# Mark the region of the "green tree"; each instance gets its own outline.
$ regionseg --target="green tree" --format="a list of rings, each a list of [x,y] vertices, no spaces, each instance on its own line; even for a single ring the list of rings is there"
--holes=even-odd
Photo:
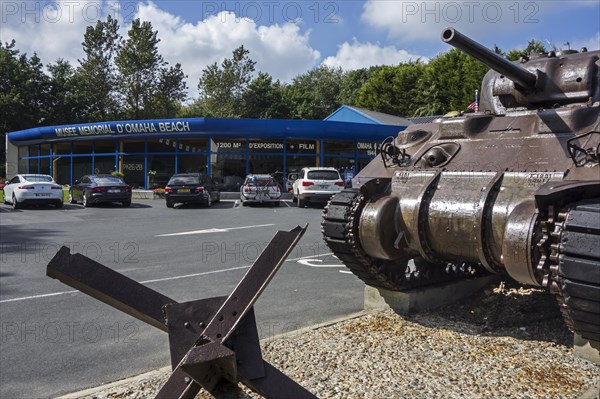
[[[363,68],[344,72],[341,83],[340,91],[336,101],[343,105],[357,105],[358,96],[361,89],[371,76],[375,72],[382,67],[372,67],[370,68]]]
[[[184,73],[179,62],[174,66],[161,68],[159,78],[158,84],[154,98],[154,110],[153,117],[158,118],[172,118],[176,116],[178,111],[181,107],[181,103],[187,99],[187,84],[185,80],[188,77]]]
[[[278,79],[275,83],[269,74],[263,72],[259,72],[258,76],[249,83],[248,89],[243,96],[243,104],[244,102],[242,117],[251,118],[274,119],[289,118],[289,107],[283,93],[283,86]]]
[[[137,119],[150,118],[153,114],[152,106],[161,74],[161,69],[165,64],[163,57],[159,54],[157,46],[160,40],[157,36],[158,32],[153,30],[150,21],[141,22],[139,18],[132,21],[132,25],[128,33],[128,37],[119,50],[116,57],[116,64],[120,73],[120,85],[124,99],[126,117]]]
[[[341,68],[334,68],[322,65],[294,78],[292,82],[285,90],[285,94],[291,105],[291,117],[297,119],[314,119],[318,120],[326,117],[336,110],[340,105],[338,98],[340,94],[343,74]]]
[[[75,71],[69,62],[59,58],[55,63],[47,66],[50,75],[49,82],[49,90],[47,98],[48,108],[45,117],[45,124],[50,125],[55,125],[73,123],[77,121],[77,111],[78,105],[75,99],[74,88],[74,83]]]
[[[206,113],[206,116],[236,118],[241,116],[243,109],[244,95],[248,89],[250,83],[254,72],[256,62],[250,59],[249,52],[244,46],[240,46],[233,51],[231,59],[226,58],[219,67],[216,62],[203,70],[202,75],[199,80],[198,87],[200,94],[199,98]]]
[[[410,117],[416,113],[417,109],[417,104],[416,100],[420,95],[418,83],[427,67],[418,60],[395,66],[385,66],[379,69],[362,87],[358,93],[356,105],[376,111],[399,116]]]
[[[120,113],[121,109],[117,91],[117,73],[114,63],[114,58],[121,44],[122,38],[118,32],[119,28],[118,21],[109,15],[106,21],[98,21],[95,26],[88,26],[84,35],[83,48],[86,57],[79,61],[80,65],[75,72],[73,79],[74,99],[78,108],[78,120],[82,122],[103,121],[116,119]]]
[[[16,49],[14,40],[9,44],[0,44],[0,89],[0,133],[2,133],[34,127],[43,121],[46,97],[48,90],[48,78],[43,71],[43,66],[36,54],[30,57]]]
[[[513,49],[506,53],[506,58],[511,61],[517,61],[522,58],[530,57],[532,55],[540,54],[544,54],[548,53],[548,51],[542,42],[534,39],[528,41],[528,44],[526,48],[522,50],[518,49]]]
[[[36,55],[29,57],[18,50],[13,39],[10,43],[0,44],[0,142],[0,177],[6,177],[5,162],[5,134],[12,131],[21,130],[34,127],[44,122],[44,117],[47,106],[46,101],[48,90],[48,78],[43,71],[43,66]]]
[[[489,68],[456,48],[444,53],[439,55],[432,60],[427,65],[418,83],[417,88],[416,106],[414,115],[428,115],[443,114],[455,110],[464,110],[474,99],[476,89],[480,89],[483,77]]]

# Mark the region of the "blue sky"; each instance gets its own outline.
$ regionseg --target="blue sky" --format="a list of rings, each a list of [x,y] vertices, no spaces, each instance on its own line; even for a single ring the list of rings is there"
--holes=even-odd
[[[81,44],[86,27],[111,14],[119,18],[124,37],[133,17],[150,21],[161,39],[159,50],[170,64],[179,62],[189,77],[190,96],[195,95],[198,78],[206,66],[230,56],[233,49],[243,44],[250,50],[250,57],[257,62],[257,68],[287,83],[295,76],[321,64],[351,69],[383,64],[395,64],[418,58],[426,61],[450,48],[439,39],[443,27],[452,26],[488,47],[497,45],[504,50],[525,47],[529,39],[541,40],[549,47],[565,48],[568,41],[570,48],[588,47],[592,51],[600,48],[600,0],[542,1],[397,1],[391,0],[347,1],[196,1],[186,0],[164,1],[109,0],[19,1],[0,0],[0,41],[9,42],[15,38],[18,49],[29,54],[36,52],[45,64],[62,57],[76,65],[82,54]]]

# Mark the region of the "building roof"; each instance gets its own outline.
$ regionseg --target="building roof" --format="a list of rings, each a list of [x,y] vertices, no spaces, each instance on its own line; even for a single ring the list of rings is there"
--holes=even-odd
[[[40,127],[8,133],[8,140],[15,144],[26,145],[50,142],[85,140],[169,138],[170,137],[204,137],[208,136],[223,137],[268,138],[317,138],[338,140],[347,139],[379,141],[404,129],[406,125],[376,123],[375,121],[361,123],[345,121],[323,120],[243,119],[215,118],[183,118],[179,119],[120,121]]]
[[[327,117],[324,119],[328,121],[351,122],[358,123],[379,124],[384,125],[407,126],[411,124],[410,120],[405,118],[396,116],[352,106],[343,105]]]

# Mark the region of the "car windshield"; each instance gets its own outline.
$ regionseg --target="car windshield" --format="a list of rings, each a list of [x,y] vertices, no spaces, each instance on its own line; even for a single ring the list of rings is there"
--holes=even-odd
[[[167,185],[171,186],[172,185],[189,185],[200,184],[201,179],[204,181],[203,176],[197,177],[199,176],[173,176],[169,181]]]
[[[53,180],[51,176],[41,175],[24,175],[23,177],[26,181],[31,182],[53,182]]]
[[[108,177],[96,177],[92,180],[96,183],[101,185],[106,184],[121,184],[125,183],[118,177],[106,176]]]
[[[337,171],[325,171],[321,170],[319,171],[310,171],[306,174],[308,179],[317,180],[341,180]]]
[[[271,178],[251,178],[247,181],[248,186],[254,186],[265,187],[265,186],[269,187],[274,186],[276,185],[273,179]]]

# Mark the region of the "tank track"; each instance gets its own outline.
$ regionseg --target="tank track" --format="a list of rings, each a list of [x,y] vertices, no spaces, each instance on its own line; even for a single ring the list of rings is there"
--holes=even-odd
[[[395,261],[389,261],[371,258],[364,251],[360,245],[358,233],[358,224],[359,216],[366,203],[366,197],[357,189],[346,189],[331,198],[324,209],[322,221],[322,231],[325,241],[336,257],[342,261],[350,270],[354,274],[369,286],[395,291],[400,291],[453,280],[472,277],[478,274],[483,274],[482,268],[466,263],[457,264],[435,265],[427,263],[421,258],[416,258],[413,266],[408,264],[409,259],[403,259]]]
[[[555,294],[565,322],[570,329],[584,338],[595,341],[600,341],[600,198],[575,204],[564,212],[559,212],[554,223],[554,228],[550,236],[551,245],[550,262],[550,291]],[[552,219],[546,222],[552,223]]]

